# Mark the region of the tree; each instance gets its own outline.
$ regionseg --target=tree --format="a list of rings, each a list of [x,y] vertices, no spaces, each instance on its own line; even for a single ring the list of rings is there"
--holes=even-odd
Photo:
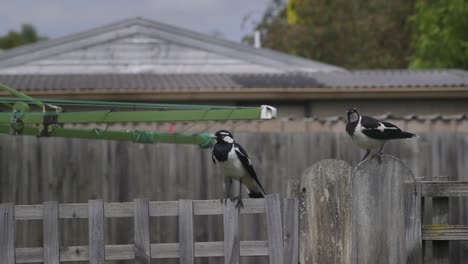
[[[410,28],[408,24],[408,18],[413,12],[415,0],[375,0],[371,1],[359,0],[290,0],[288,5],[281,4],[280,0],[274,0],[265,13],[262,20],[255,29],[261,32],[263,41],[262,45],[269,48],[349,68],[398,68],[407,67],[411,41]],[[252,36],[247,36],[244,41],[249,41]]]
[[[412,54],[410,64],[410,68],[459,68],[468,69],[468,3],[464,0],[454,0],[448,1],[442,0],[424,1],[418,0],[416,8],[416,12],[411,18],[411,23],[413,28],[412,49]]]
[[[0,37],[0,49],[9,49],[23,45],[47,39],[46,37],[39,36],[36,31],[33,25],[29,24],[23,24],[21,27],[21,31],[17,32],[12,30],[8,32],[4,37]]]

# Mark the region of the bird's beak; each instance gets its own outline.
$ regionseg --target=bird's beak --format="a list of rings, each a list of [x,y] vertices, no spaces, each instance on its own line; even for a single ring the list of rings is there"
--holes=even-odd
[[[210,134],[210,136],[208,137],[215,139],[216,139],[216,138],[215,134]]]

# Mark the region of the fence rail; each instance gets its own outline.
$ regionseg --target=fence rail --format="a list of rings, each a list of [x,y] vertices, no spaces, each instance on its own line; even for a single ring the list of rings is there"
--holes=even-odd
[[[443,218],[443,223],[438,222],[431,224],[423,224],[422,231],[422,240],[468,240],[468,225],[450,225],[448,222],[448,213],[442,212],[447,215],[441,217],[439,211],[448,211],[449,203],[448,197],[468,197],[468,182],[432,181],[424,181],[419,183],[421,186],[421,204],[426,202],[425,198],[429,197],[439,199],[432,202],[433,209],[437,215],[434,217]]]
[[[422,246],[424,249],[423,258],[425,262],[438,263],[450,263],[450,241],[468,241],[468,225],[453,225],[449,224],[449,197],[468,197],[468,182],[442,181],[424,181],[418,183],[421,187],[421,193],[419,198],[420,208],[424,208],[428,207],[432,204],[432,215],[431,219],[426,219],[429,223],[423,223],[421,232]],[[428,242],[432,242],[432,248],[425,245]],[[421,212],[421,219],[425,214]],[[432,260],[430,259],[432,255]]]
[[[222,205],[219,200],[186,200],[159,202],[150,202],[146,199],[136,199],[132,202],[122,203],[105,203],[101,200],[91,200],[86,204],[59,204],[54,201],[45,203],[41,205],[22,205],[0,204],[0,263],[5,264],[43,262],[47,264],[72,261],[90,261],[90,263],[102,263],[106,260],[130,260],[135,259],[139,263],[150,263],[151,258],[179,258],[181,263],[194,263],[194,257],[214,257],[225,256],[225,263],[239,263],[239,256],[270,256],[270,263],[298,263],[298,200],[293,198],[280,200],[279,195],[270,195],[263,199],[244,199],[244,207],[239,210],[235,207],[235,202],[228,201],[226,205]],[[61,247],[59,244],[58,219],[88,218],[89,245]],[[224,215],[224,241],[206,242],[194,242],[193,231],[193,215]],[[116,245],[105,245],[104,234],[105,218],[132,217],[134,221],[134,244]],[[150,243],[149,232],[149,218],[156,216],[179,216],[179,243]],[[238,228],[238,220],[239,214],[254,214],[266,214],[268,235],[268,240],[262,241],[239,241]],[[43,220],[43,247],[27,248],[15,248],[15,224],[16,220]],[[281,211],[281,201],[285,209]]]

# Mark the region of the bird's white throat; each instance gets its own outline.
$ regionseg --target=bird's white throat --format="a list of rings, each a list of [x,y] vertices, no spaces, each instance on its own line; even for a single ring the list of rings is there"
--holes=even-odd
[[[234,142],[233,138],[232,138],[229,136],[224,136],[223,138],[223,142],[224,141],[228,143],[233,143]]]
[[[359,115],[356,113],[354,112],[350,114],[349,119],[350,122],[355,122],[359,120]]]

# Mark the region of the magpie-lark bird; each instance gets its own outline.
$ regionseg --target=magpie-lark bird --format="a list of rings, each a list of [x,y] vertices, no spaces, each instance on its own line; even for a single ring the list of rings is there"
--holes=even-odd
[[[242,185],[244,185],[248,191],[249,198],[264,198],[265,192],[259,181],[254,169],[246,152],[242,146],[234,141],[233,135],[229,131],[223,130],[219,130],[211,137],[217,140],[213,148],[212,155],[213,162],[221,167],[225,177],[225,198],[220,200],[226,202],[227,199],[231,199],[232,201],[237,200],[236,208],[243,207],[243,204],[241,199],[242,191]],[[239,181],[240,184],[239,195],[235,197],[231,197],[231,187],[233,179]]]
[[[403,131],[399,128],[391,123],[380,121],[368,116],[361,116],[355,107],[347,110],[348,123],[347,121],[346,131],[351,137],[352,141],[357,145],[367,151],[361,162],[370,154],[372,150],[379,149],[375,155],[380,165],[382,162],[381,156],[382,154],[382,149],[384,145],[388,140],[409,138],[416,137],[415,134]]]

